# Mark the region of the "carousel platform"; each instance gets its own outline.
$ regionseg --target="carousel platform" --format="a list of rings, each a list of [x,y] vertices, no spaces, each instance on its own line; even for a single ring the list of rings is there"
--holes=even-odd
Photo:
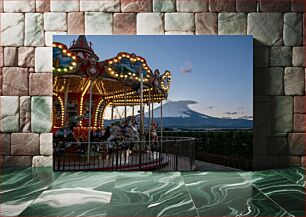
[[[189,172],[54,172],[52,168],[7,168],[1,171],[0,192],[1,201],[0,208],[0,216],[7,216],[119,216],[241,216],[305,216],[305,168],[299,167],[285,169],[248,172],[238,172],[234,171],[228,172],[215,171]]]

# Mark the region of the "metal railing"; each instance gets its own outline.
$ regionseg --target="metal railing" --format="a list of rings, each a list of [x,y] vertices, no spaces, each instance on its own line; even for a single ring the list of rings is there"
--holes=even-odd
[[[156,143],[145,141],[125,141],[103,142],[75,142],[53,141],[53,168],[57,171],[70,171],[93,170],[116,171],[128,171],[151,170],[176,171],[191,170],[195,169],[194,161],[195,159],[195,139],[192,138],[170,137],[165,139],[161,142]]]

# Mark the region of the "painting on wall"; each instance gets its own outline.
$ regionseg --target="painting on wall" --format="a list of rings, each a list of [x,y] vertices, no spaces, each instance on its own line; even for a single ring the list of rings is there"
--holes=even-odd
[[[252,169],[253,123],[253,36],[118,36],[82,35],[54,35],[53,40],[53,118],[54,170],[71,170],[128,171],[145,170],[172,171],[207,170]]]

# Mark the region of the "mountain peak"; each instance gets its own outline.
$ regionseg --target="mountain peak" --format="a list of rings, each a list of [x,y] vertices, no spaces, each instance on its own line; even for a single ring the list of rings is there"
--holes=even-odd
[[[207,116],[196,112],[189,108],[189,105],[195,104],[199,103],[198,102],[190,100],[187,100],[173,101],[170,100],[164,104],[163,105],[163,117],[176,117],[187,118],[195,115],[198,116],[202,116],[209,117]],[[160,116],[161,109],[160,106],[154,109],[154,117],[159,118]],[[148,117],[148,112],[146,112],[144,117]]]

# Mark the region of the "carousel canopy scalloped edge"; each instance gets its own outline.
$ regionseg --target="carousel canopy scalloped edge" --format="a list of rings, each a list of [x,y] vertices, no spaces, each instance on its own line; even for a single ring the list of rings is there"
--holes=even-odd
[[[163,94],[167,99],[171,81],[171,73],[167,69],[164,74],[160,75],[159,70],[152,71],[144,58],[133,53],[121,52],[114,57],[103,61],[98,61],[98,57],[87,43],[85,38],[86,47],[82,49],[81,47],[76,48],[75,44],[79,42],[80,36],[77,41],[72,43],[74,44],[69,48],[64,44],[57,42],[53,42],[53,72],[55,76],[59,76],[74,75],[84,77],[89,77],[92,79],[111,79],[131,86],[140,85],[141,79],[141,72],[143,75],[143,81],[144,89],[149,88]]]

